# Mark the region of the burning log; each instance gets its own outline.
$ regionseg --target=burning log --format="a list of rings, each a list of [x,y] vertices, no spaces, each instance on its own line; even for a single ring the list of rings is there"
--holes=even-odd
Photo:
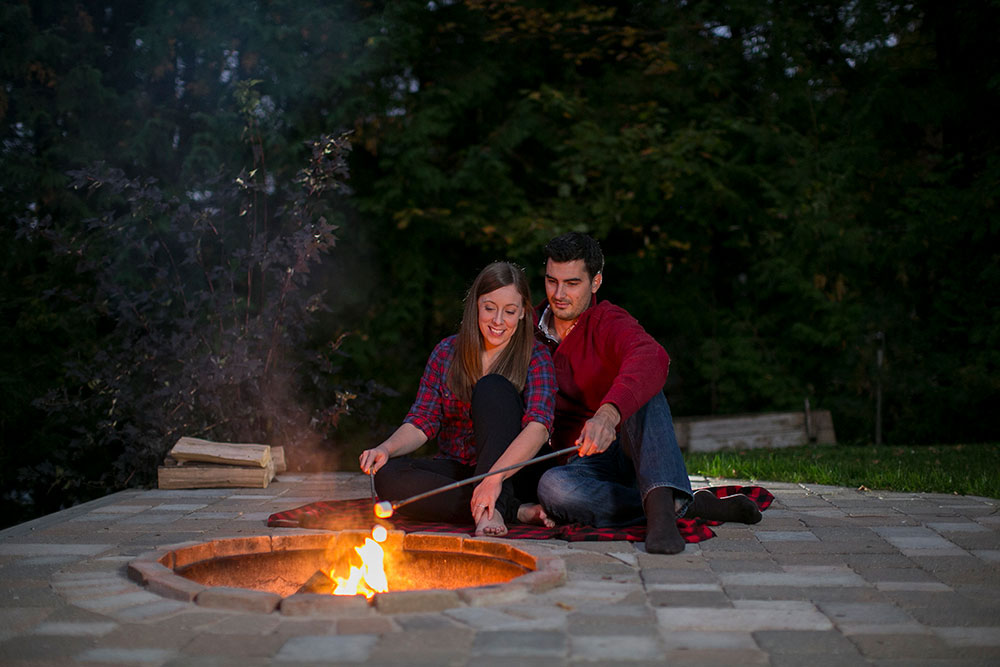
[[[328,594],[332,594],[334,586],[333,582],[327,574],[321,570],[317,570],[296,592],[301,593]]]

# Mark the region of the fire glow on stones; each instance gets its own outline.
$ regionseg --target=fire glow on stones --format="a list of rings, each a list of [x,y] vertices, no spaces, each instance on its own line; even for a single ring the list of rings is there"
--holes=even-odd
[[[372,537],[366,537],[364,545],[355,547],[355,551],[360,557],[362,561],[360,567],[351,564],[348,578],[337,577],[332,567],[328,576],[336,583],[333,595],[363,595],[370,600],[375,594],[388,591],[388,584],[384,566],[384,551],[378,542],[384,542],[388,534],[386,528],[380,525],[375,525],[372,531]]]

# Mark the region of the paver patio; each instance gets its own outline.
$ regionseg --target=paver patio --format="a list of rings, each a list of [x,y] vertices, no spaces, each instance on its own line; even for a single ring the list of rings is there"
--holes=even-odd
[[[369,481],[358,473],[284,474],[267,489],[129,490],[0,531],[0,665],[221,665],[368,664],[529,665],[590,664],[781,665],[1000,665],[1000,500],[939,494],[884,493],[815,485],[762,482],[777,498],[758,526],[723,525],[715,538],[672,556],[647,554],[640,543],[513,540],[515,546],[536,555],[560,557],[566,565],[566,583],[546,591],[436,600],[431,594],[392,613],[357,604],[301,606],[302,613],[256,613],[167,599],[127,578],[127,564],[135,558],[166,545],[223,538],[289,534],[287,529],[265,527],[269,514],[318,500],[366,497]],[[710,480],[714,484],[748,482],[737,480]]]

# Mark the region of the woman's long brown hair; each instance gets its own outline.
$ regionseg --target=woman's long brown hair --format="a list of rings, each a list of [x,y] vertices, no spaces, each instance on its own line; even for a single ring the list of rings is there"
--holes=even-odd
[[[490,372],[501,375],[510,381],[519,392],[523,391],[534,344],[533,328],[534,324],[527,278],[521,268],[509,262],[494,262],[485,267],[475,279],[465,298],[462,322],[457,336],[455,356],[448,373],[448,384],[454,394],[462,401],[470,402],[473,386],[483,376],[482,357],[484,346],[478,322],[478,300],[482,295],[512,284],[521,297],[524,312],[509,342],[494,362]]]

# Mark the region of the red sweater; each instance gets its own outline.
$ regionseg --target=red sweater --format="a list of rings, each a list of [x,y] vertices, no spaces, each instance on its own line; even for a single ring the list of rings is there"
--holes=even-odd
[[[584,424],[603,403],[611,403],[618,409],[624,422],[664,387],[669,367],[669,356],[662,346],[653,339],[627,311],[606,301],[598,302],[595,295],[590,306],[580,317],[575,326],[560,344],[550,339],[540,329],[536,329],[536,337],[549,347],[553,359],[558,390],[556,395],[555,418],[551,442],[554,450],[572,446]],[[536,308],[536,322],[540,321],[547,304],[543,303]]]

